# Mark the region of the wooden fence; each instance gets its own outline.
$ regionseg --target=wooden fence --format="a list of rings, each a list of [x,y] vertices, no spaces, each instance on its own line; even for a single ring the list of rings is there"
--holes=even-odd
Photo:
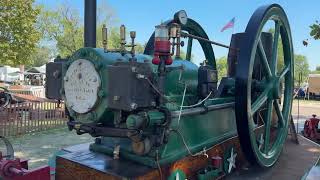
[[[0,110],[0,135],[5,136],[13,136],[26,134],[50,129],[65,126],[67,121],[64,109],[64,103],[48,102],[23,102],[25,103],[12,104],[5,108]]]

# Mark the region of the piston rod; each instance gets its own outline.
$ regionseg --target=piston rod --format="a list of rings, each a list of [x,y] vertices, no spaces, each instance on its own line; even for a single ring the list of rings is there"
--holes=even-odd
[[[234,48],[220,43],[213,41],[212,41],[208,39],[204,38],[194,35],[183,32],[181,32],[181,36],[183,37],[187,37],[195,39],[202,41],[204,41],[218,46],[230,49],[235,51],[239,51],[239,49],[238,48]]]

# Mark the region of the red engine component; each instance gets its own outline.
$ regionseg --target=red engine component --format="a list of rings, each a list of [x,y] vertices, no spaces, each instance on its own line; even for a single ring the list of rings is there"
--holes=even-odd
[[[319,128],[318,125],[320,121],[320,119],[316,118],[316,116],[315,114],[311,115],[314,116],[311,118],[306,120],[304,124],[304,128],[303,135],[309,139],[317,142],[318,141],[320,140],[320,129],[317,128]]]
[[[0,151],[0,177],[4,180],[50,180],[50,167],[48,166],[43,166],[35,169],[29,170],[28,169],[28,164],[27,160],[20,160],[19,158],[13,159],[15,160],[10,160],[2,157],[2,153]]]
[[[165,65],[171,65],[173,61],[171,57],[170,51],[171,45],[169,38],[168,29],[166,25],[160,25],[156,26],[155,34],[154,51],[154,57],[152,61],[153,64],[158,65],[160,64],[161,60],[164,60]]]
[[[50,180],[50,167],[48,166],[43,166],[35,169],[29,170],[28,167],[28,161],[26,160],[22,160],[18,158],[14,158],[13,154],[13,149],[11,143],[5,138],[1,136],[0,135],[0,140],[3,140],[5,144],[7,149],[7,154],[9,151],[9,155],[3,156],[1,150],[0,153],[0,179],[7,180]]]
[[[160,64],[160,56],[165,57],[166,57],[165,62],[166,65],[171,65],[173,61],[170,54],[170,48],[171,46],[170,41],[166,40],[162,41],[155,41],[155,48],[154,57],[152,61],[153,64],[158,65]]]

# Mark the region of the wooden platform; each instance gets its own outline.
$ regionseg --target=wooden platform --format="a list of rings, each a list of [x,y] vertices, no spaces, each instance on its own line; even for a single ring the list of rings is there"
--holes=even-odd
[[[318,159],[320,155],[320,146],[303,137],[299,135],[298,136],[300,144],[298,145],[292,142],[289,137],[286,142],[286,144],[280,157],[276,164],[272,168],[264,169],[250,168],[235,172],[230,175],[226,177],[226,179],[235,180],[300,180],[303,175],[314,165]]]
[[[149,172],[157,172],[148,167],[127,161],[122,160],[114,160],[110,157],[105,155],[88,151],[89,144],[83,144],[74,146],[63,149],[70,153],[57,157],[57,165],[61,164],[65,167],[57,167],[57,171],[61,170],[57,174],[56,179],[121,179],[121,177],[117,177],[117,174],[122,174],[130,179],[130,177],[145,177],[142,179],[151,178],[156,177]],[[268,180],[272,179],[289,180],[301,179],[301,178],[316,162],[320,154],[320,146],[301,137],[299,137],[300,145],[293,143],[289,137],[278,162],[272,168],[266,169],[261,169],[252,167],[244,168],[225,177],[225,179],[239,180],[240,179],[263,179]]]

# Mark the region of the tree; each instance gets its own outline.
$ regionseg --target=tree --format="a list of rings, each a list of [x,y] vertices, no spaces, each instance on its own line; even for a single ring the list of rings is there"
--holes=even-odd
[[[320,39],[320,24],[317,20],[315,23],[309,26],[311,30],[310,32],[310,36],[311,36],[316,40]]]
[[[36,67],[42,66],[43,65],[49,62],[50,59],[54,57],[54,55],[51,50],[51,49],[47,48],[49,47],[41,46],[43,47],[37,47],[35,51],[32,54],[30,59],[32,59],[33,63],[32,62],[31,66]]]
[[[283,46],[281,38],[281,37],[280,35],[278,41],[277,60],[277,71],[280,72],[281,72],[284,67],[284,59],[283,50]],[[274,29],[269,29],[269,31],[267,32],[272,33],[273,37],[274,35]]]
[[[66,2],[56,10],[43,10],[40,16],[38,26],[41,31],[46,39],[47,40],[56,42],[56,45],[58,53],[59,54],[64,57],[72,55],[75,51],[83,47],[83,38],[84,26],[80,19],[79,13],[77,9],[72,9]],[[112,49],[120,47],[120,42],[119,27],[114,27],[113,24],[116,20],[114,16],[114,12],[105,4],[101,4],[103,5],[98,5],[97,22],[96,36],[97,40],[97,47],[102,47],[102,34],[101,29],[103,24],[106,24],[108,28],[108,48],[112,48]],[[108,8],[108,11],[104,10]]]
[[[302,73],[302,82],[306,81],[309,74],[310,73],[308,60],[307,60],[306,56],[301,55],[297,54],[294,54],[294,81],[297,82],[299,81],[299,74]],[[284,61],[283,46],[281,38],[281,36],[280,35],[278,42],[277,66],[277,71],[280,72],[281,72],[284,67]],[[269,32],[273,34],[274,34],[274,29],[269,29]]]
[[[22,64],[29,64],[32,62],[30,58],[31,54],[33,53],[40,38],[40,33],[36,30],[35,24],[37,17],[40,12],[40,8],[33,5],[34,0],[1,0],[0,3],[0,64],[5,64],[15,66]]]
[[[221,80],[221,78],[227,76],[228,65],[227,64],[227,58],[224,56],[218,59],[217,60],[216,62],[218,74],[218,79]]]
[[[61,56],[68,56],[75,52],[78,48],[83,47],[83,27],[80,23],[79,13],[76,10],[72,9],[66,5],[64,5],[56,10],[51,11],[49,10],[43,10],[38,20],[38,27],[41,31],[45,39],[50,41],[51,40],[55,41],[58,52]]]
[[[309,73],[311,74],[320,74],[320,66],[318,66],[317,65],[316,70],[313,71]]]
[[[294,78],[295,82],[298,82],[299,80],[299,75],[301,72],[302,76],[302,82],[305,82],[307,79],[310,72],[309,67],[308,61],[306,57],[307,56],[299,55],[295,55],[294,58]]]
[[[142,45],[138,43],[137,42],[137,46],[135,48],[136,53],[141,53],[141,55],[144,51],[145,47],[145,45]]]

